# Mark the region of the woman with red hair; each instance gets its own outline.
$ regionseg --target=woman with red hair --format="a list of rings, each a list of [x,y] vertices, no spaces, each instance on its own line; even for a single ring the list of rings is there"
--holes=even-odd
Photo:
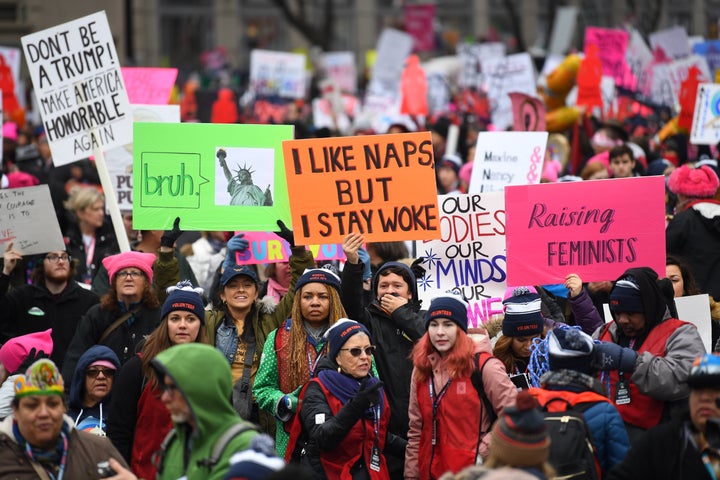
[[[410,396],[408,445],[406,450],[405,479],[425,479],[438,478],[447,471],[455,473],[487,456],[489,452],[488,445],[493,420],[508,406],[514,404],[517,393],[516,388],[509,378],[502,362],[491,355],[488,337],[484,330],[468,333],[467,303],[458,296],[447,294],[432,300],[426,315],[426,332],[413,349],[413,370]],[[476,388],[473,378],[475,370],[479,370],[480,379]],[[486,406],[492,406],[492,413]]]

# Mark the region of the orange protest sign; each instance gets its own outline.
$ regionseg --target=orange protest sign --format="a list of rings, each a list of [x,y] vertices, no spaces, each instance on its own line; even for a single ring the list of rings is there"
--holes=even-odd
[[[425,240],[440,239],[439,218],[432,145],[430,132],[283,141],[283,149],[295,244],[316,244],[341,243],[346,234],[353,232],[363,233],[368,241]]]

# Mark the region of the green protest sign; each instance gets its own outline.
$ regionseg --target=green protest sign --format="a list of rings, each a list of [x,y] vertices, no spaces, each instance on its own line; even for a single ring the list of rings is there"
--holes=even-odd
[[[175,218],[180,216],[182,230],[226,230],[277,231],[276,220],[281,219],[289,226],[291,221],[284,164],[282,154],[282,141],[293,139],[293,127],[285,125],[252,125],[185,123],[134,123],[133,170],[133,228],[141,230],[170,229]]]

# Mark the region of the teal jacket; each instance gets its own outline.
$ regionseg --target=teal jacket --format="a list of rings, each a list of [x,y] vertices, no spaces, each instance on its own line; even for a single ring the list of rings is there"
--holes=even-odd
[[[198,462],[208,458],[216,442],[229,427],[243,421],[235,412],[230,402],[232,387],[232,379],[229,365],[221,353],[209,345],[192,343],[173,346],[157,355],[152,364],[157,371],[170,377],[179,390],[175,395],[182,394],[188,403],[196,428],[190,429],[188,424],[174,424],[175,438],[166,449],[162,462],[162,470],[158,472],[157,480],[176,480],[184,476],[188,480],[222,480],[229,468],[229,459],[233,454],[248,448],[252,440],[259,433],[254,430],[245,431],[234,438],[228,443],[215,467],[199,466]]]

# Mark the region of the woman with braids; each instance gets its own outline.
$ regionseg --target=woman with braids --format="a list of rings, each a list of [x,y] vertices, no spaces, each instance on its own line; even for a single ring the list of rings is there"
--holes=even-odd
[[[112,416],[108,418],[108,436],[112,442],[139,478],[155,478],[156,470],[152,460],[153,454],[158,451],[163,440],[172,427],[172,423],[170,415],[160,398],[162,391],[150,366],[150,362],[161,352],[174,345],[193,342],[205,342],[205,313],[202,297],[203,289],[193,287],[188,280],[168,288],[168,295],[162,307],[162,319],[160,324],[146,339],[140,353],[131,358],[123,367],[115,381],[111,409],[115,409]]]
[[[337,274],[326,268],[309,269],[300,277],[295,285],[292,315],[283,325],[269,335],[264,345],[260,366],[255,379],[254,394],[259,407],[263,410],[275,416],[277,420],[276,437],[276,448],[279,455],[284,456],[289,437],[285,425],[289,430],[292,418],[298,407],[298,397],[301,387],[312,378],[319,355],[324,349],[326,341],[323,337],[325,331],[339,319],[346,316],[339,294],[340,286],[340,279]]]

